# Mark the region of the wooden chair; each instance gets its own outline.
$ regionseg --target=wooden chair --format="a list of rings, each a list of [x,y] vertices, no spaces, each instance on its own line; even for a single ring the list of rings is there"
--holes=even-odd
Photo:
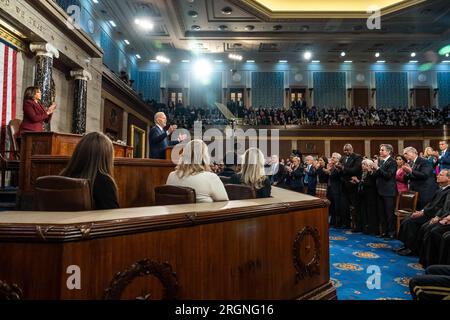
[[[90,183],[87,179],[78,179],[60,176],[44,176],[37,179],[35,184],[34,205],[34,209],[38,211],[81,211],[92,210],[93,208]]]
[[[12,180],[17,180],[20,163],[20,149],[19,144],[17,138],[19,131],[20,125],[22,121],[19,119],[12,119],[7,126],[7,130],[9,138],[10,145],[10,149],[5,151],[3,154],[0,154],[0,160],[1,182],[1,189],[5,189],[6,179],[6,172],[11,172],[15,174],[15,179]],[[13,185],[17,185],[16,183]]]
[[[177,186],[168,185],[159,186],[155,187],[155,204],[159,206],[165,205],[186,204],[192,203],[196,203],[196,194],[193,188]]]
[[[397,197],[395,214],[397,220],[396,227],[396,231],[398,235],[400,228],[401,221],[411,214],[416,211],[417,202],[419,193],[413,191],[401,192]]]
[[[239,184],[226,184],[225,187],[226,190],[229,198],[229,200],[241,200],[252,199],[256,199],[256,192],[254,188],[250,186]]]

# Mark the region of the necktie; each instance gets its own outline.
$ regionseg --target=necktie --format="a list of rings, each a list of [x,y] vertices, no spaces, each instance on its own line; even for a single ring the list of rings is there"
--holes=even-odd
[[[380,167],[382,167],[385,162],[385,160],[380,160]]]

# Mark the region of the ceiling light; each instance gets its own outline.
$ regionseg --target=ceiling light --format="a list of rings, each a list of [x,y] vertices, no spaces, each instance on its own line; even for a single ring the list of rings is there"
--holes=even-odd
[[[346,52],[342,51],[340,54],[341,57],[345,57],[346,56]]]
[[[279,63],[286,63],[289,61],[285,60],[279,60]]]
[[[139,59],[141,59],[141,56],[138,54],[136,54],[136,58]]]
[[[411,57],[415,57],[416,55],[415,51],[414,53],[413,51],[410,55]]]
[[[385,63],[385,60],[378,60],[377,63]]]
[[[93,3],[98,4],[99,3],[98,0],[92,0]]]
[[[221,63],[224,61],[220,60],[214,60],[215,63]]]
[[[377,59],[380,55],[380,53],[378,52],[377,53],[376,51],[375,56]]]
[[[135,24],[146,30],[152,30],[154,26],[152,22],[150,20],[144,19],[135,19]]]
[[[315,63],[320,63],[320,60],[313,60],[310,62]]]
[[[449,57],[450,55],[448,52],[447,54],[446,52],[445,57]]]
[[[210,62],[208,60],[204,59],[199,59],[194,63],[192,71],[193,71],[195,77],[203,81],[207,81],[212,71],[212,66]]]
[[[109,23],[110,23],[112,27],[117,27],[116,23],[112,20],[110,20]]]
[[[344,63],[351,63],[354,61],[350,60],[345,60]]]
[[[310,51],[306,51],[304,54],[304,56],[303,54],[305,60],[310,60],[312,56],[312,53]]]
[[[154,59],[148,60],[152,63],[157,63],[158,61]]]
[[[443,60],[442,63],[450,63],[450,60]]]
[[[250,63],[255,63],[255,60],[248,60],[245,62]]]
[[[416,60],[410,60],[409,63],[418,63],[418,61]]]
[[[183,60],[180,62],[184,63],[188,63],[191,61],[189,60]]]
[[[228,58],[232,60],[240,61],[244,58],[240,55],[231,53],[228,56]]]
[[[124,41],[127,45],[131,45],[130,44],[129,40],[125,39]]]

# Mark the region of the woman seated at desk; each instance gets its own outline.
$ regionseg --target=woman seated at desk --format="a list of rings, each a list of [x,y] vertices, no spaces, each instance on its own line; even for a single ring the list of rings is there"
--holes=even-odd
[[[263,153],[257,148],[249,148],[245,153],[243,158],[244,162],[242,166],[241,172],[238,173],[232,176],[230,183],[235,184],[242,184],[250,186],[255,189],[257,198],[265,198],[270,197],[271,193],[271,184],[270,179],[265,176],[265,172],[264,167],[265,162]]]
[[[176,170],[170,173],[166,183],[168,185],[187,187],[193,188],[196,193],[196,203],[209,203],[217,201],[228,201],[229,199],[227,193],[223,184],[218,176],[210,171],[210,159],[207,145],[201,140],[192,140],[185,146]]]
[[[79,141],[69,162],[66,168],[59,175],[74,178],[89,179],[92,189],[92,198],[95,210],[119,208],[116,184],[113,177],[113,145],[110,139],[102,133],[98,132],[93,132],[86,135]]]

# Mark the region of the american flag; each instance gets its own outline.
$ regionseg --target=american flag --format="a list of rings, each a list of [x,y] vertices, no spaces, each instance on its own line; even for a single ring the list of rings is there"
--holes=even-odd
[[[9,149],[9,142],[6,138],[6,127],[10,120],[14,119],[16,116],[16,97],[17,75],[17,51],[0,41],[0,122],[1,126],[0,137],[0,152],[2,152]]]

